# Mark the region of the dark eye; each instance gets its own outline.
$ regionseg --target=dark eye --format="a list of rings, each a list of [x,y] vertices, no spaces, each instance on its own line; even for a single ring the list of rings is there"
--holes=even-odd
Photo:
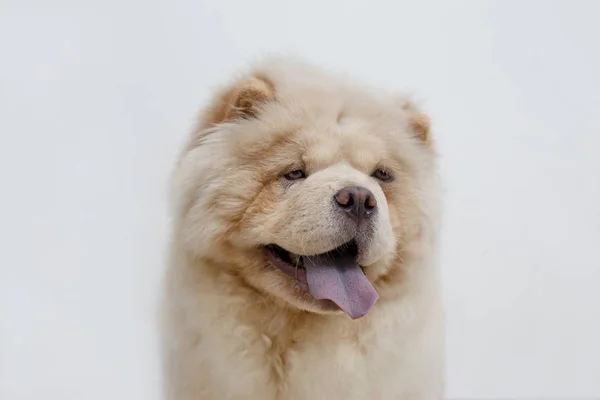
[[[294,170],[284,175],[284,178],[291,181],[296,180],[302,179],[306,177],[306,175],[304,171],[302,170]]]
[[[371,175],[375,178],[381,181],[386,182],[393,180],[393,178],[389,173],[382,169],[378,169]]]

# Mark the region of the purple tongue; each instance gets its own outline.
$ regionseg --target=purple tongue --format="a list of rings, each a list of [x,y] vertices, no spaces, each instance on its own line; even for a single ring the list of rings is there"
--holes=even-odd
[[[304,266],[306,270],[309,289],[315,299],[328,299],[334,302],[353,319],[361,318],[371,309],[378,299],[378,294],[357,263],[353,254],[340,254],[336,252],[304,257]]]

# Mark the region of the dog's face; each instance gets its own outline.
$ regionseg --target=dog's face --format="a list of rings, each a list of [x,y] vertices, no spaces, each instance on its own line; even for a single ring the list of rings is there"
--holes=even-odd
[[[354,319],[367,313],[383,290],[401,276],[401,252],[409,236],[418,234],[422,221],[424,193],[433,170],[428,120],[405,100],[360,89],[307,67],[297,65],[292,68],[278,67],[267,68],[234,84],[218,94],[208,109],[177,167],[175,177],[180,232],[190,253],[210,260],[216,271],[235,275],[245,284],[281,299],[298,308],[321,313],[345,311]]]

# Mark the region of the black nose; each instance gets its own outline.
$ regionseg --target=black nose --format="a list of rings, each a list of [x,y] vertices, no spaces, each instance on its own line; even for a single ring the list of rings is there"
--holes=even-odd
[[[369,217],[375,213],[377,206],[376,200],[372,192],[363,187],[346,187],[339,191],[334,197],[337,206],[349,216],[358,222]]]

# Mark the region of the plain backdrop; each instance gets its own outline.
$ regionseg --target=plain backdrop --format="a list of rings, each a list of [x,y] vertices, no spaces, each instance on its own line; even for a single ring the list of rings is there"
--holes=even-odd
[[[167,179],[175,156],[209,90],[265,51],[302,55],[323,66],[402,91],[413,92],[433,119],[446,189],[442,263],[447,309],[448,398],[567,399],[600,397],[600,156],[600,2],[596,1],[291,1],[162,1],[142,0],[52,1],[0,1],[0,399],[101,400],[159,400],[160,374],[156,344],[155,307],[167,233]]]

